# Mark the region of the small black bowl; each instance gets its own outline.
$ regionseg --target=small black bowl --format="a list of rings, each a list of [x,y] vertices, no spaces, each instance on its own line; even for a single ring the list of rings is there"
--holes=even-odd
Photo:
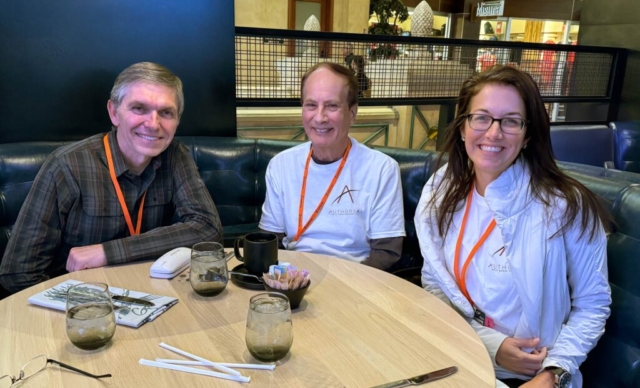
[[[311,282],[309,282],[305,287],[293,290],[284,290],[271,288],[265,281],[264,287],[266,291],[273,292],[278,292],[283,294],[287,296],[289,300],[291,310],[298,308],[306,292],[309,287]]]

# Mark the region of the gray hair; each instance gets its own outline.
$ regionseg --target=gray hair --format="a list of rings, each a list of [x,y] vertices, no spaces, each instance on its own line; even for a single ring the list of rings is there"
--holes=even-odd
[[[119,106],[128,90],[131,85],[138,82],[143,82],[163,85],[173,89],[176,93],[178,113],[179,118],[184,110],[184,102],[183,85],[181,80],[167,68],[159,64],[150,62],[140,62],[132,65],[123,70],[118,76],[115,81],[110,96],[110,100],[117,106]]]

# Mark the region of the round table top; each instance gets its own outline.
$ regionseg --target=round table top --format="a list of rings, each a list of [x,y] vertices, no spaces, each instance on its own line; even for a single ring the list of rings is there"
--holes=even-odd
[[[192,291],[188,278],[188,270],[171,280],[150,278],[148,269],[153,262],[139,262],[71,273],[32,287],[0,301],[0,374],[18,375],[23,364],[40,354],[96,374],[111,373],[114,377],[96,380],[51,365],[28,380],[23,387],[162,387],[239,386],[237,382],[140,365],[137,360],[161,358],[186,359],[159,346],[163,342],[212,361],[232,363],[258,363],[249,353],[245,344],[245,328],[250,296],[260,292],[239,288],[230,282],[223,293],[214,297],[201,297]],[[428,387],[494,387],[495,377],[489,356],[479,337],[458,313],[421,288],[391,274],[341,259],[306,253],[279,251],[279,258],[311,273],[311,285],[298,309],[292,312],[294,339],[290,353],[277,363],[275,371],[240,370],[251,377],[250,386],[307,387],[368,387],[422,374],[454,365],[460,368],[456,374],[432,383]],[[56,285],[67,279],[104,282],[112,286],[179,298],[179,302],[155,320],[136,329],[119,325],[111,343],[104,348],[94,351],[85,351],[75,348],[66,337],[64,312],[27,304],[30,296]],[[229,263],[230,269],[239,263],[233,258]]]

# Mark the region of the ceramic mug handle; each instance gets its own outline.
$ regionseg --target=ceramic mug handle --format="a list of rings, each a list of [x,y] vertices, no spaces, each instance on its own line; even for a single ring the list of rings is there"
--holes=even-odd
[[[234,250],[235,256],[239,261],[244,262],[244,258],[240,253],[239,248],[239,244],[244,240],[244,236],[239,236],[235,241],[234,246]]]

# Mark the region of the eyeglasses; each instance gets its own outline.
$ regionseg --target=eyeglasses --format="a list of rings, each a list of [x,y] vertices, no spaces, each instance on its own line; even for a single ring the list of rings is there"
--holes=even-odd
[[[493,123],[497,121],[502,132],[509,134],[520,134],[524,129],[528,121],[517,118],[506,118],[498,119],[488,115],[482,114],[467,114],[467,118],[470,128],[477,131],[486,131],[491,127]]]
[[[40,355],[31,360],[24,365],[20,371],[18,378],[8,375],[0,376],[0,388],[9,388],[18,386],[20,382],[23,382],[37,373],[45,369],[48,363],[52,363],[64,368],[74,371],[86,376],[98,379],[107,377],[111,377],[111,374],[97,375],[92,374],[55,360],[49,359],[44,355]]]

